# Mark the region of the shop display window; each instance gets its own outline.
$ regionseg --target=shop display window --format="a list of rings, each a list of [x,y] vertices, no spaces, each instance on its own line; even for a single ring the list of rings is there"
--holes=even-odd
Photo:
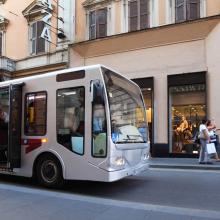
[[[187,85],[169,86],[169,129],[170,127],[169,135],[170,151],[171,153],[192,154],[198,154],[199,147],[195,140],[198,133],[200,123],[203,118],[206,117],[206,101],[205,84],[195,84],[191,85]]]

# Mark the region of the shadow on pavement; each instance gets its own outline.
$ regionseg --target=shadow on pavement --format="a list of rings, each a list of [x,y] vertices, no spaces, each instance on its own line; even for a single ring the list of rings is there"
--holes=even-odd
[[[130,192],[134,193],[135,190],[142,189],[146,187],[147,187],[147,182],[149,182],[149,180],[147,180],[138,176],[130,177],[114,182],[108,183],[104,182],[86,181],[77,181],[70,180],[66,181],[64,186],[62,188],[58,189],[52,189],[46,188],[42,186],[38,183],[36,179],[14,176],[0,174],[0,182],[4,184],[8,184],[16,186],[20,186],[25,187],[37,189],[45,189],[51,191],[62,192],[66,193],[82,195],[91,196],[111,198],[117,199],[121,199],[122,195],[126,195]]]

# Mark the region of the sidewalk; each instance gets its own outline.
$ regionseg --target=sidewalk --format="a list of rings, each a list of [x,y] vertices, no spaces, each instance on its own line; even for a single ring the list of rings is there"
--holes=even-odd
[[[200,209],[167,205],[159,204],[153,204],[144,202],[126,201],[121,200],[74,194],[67,192],[52,191],[47,189],[35,189],[30,187],[16,186],[13,184],[8,184],[0,183],[0,215],[2,220],[22,220],[26,219],[39,220],[59,220],[63,219],[82,220],[119,220],[123,219],[130,220],[195,220],[219,220],[220,213],[218,210]]]
[[[213,164],[209,165],[206,164],[202,165],[198,163],[198,159],[192,158],[150,158],[150,168],[154,168],[175,169],[180,169],[205,170],[210,170],[219,171],[220,173],[220,162],[217,162],[213,161]]]

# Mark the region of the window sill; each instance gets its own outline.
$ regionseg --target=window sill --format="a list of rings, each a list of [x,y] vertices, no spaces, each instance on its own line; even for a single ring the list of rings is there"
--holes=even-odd
[[[40,53],[34,54],[30,54],[27,56],[31,58],[32,57],[34,57],[43,56],[47,54],[47,52],[42,52]]]

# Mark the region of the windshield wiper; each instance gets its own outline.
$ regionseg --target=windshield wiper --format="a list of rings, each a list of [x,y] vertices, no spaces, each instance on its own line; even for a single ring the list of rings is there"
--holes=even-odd
[[[142,139],[142,136],[140,135],[127,135],[128,138],[130,138],[130,136],[137,137],[141,137]]]
[[[128,139],[122,139],[125,141],[117,141],[113,143],[118,144],[134,143],[147,143],[144,141],[138,141],[135,139],[132,140]]]
[[[146,143],[143,141],[139,141],[136,139],[123,139],[124,141],[115,142],[118,143]]]
[[[136,140],[136,138],[130,138],[130,135],[125,135],[129,138],[126,139],[125,137],[123,140]]]

